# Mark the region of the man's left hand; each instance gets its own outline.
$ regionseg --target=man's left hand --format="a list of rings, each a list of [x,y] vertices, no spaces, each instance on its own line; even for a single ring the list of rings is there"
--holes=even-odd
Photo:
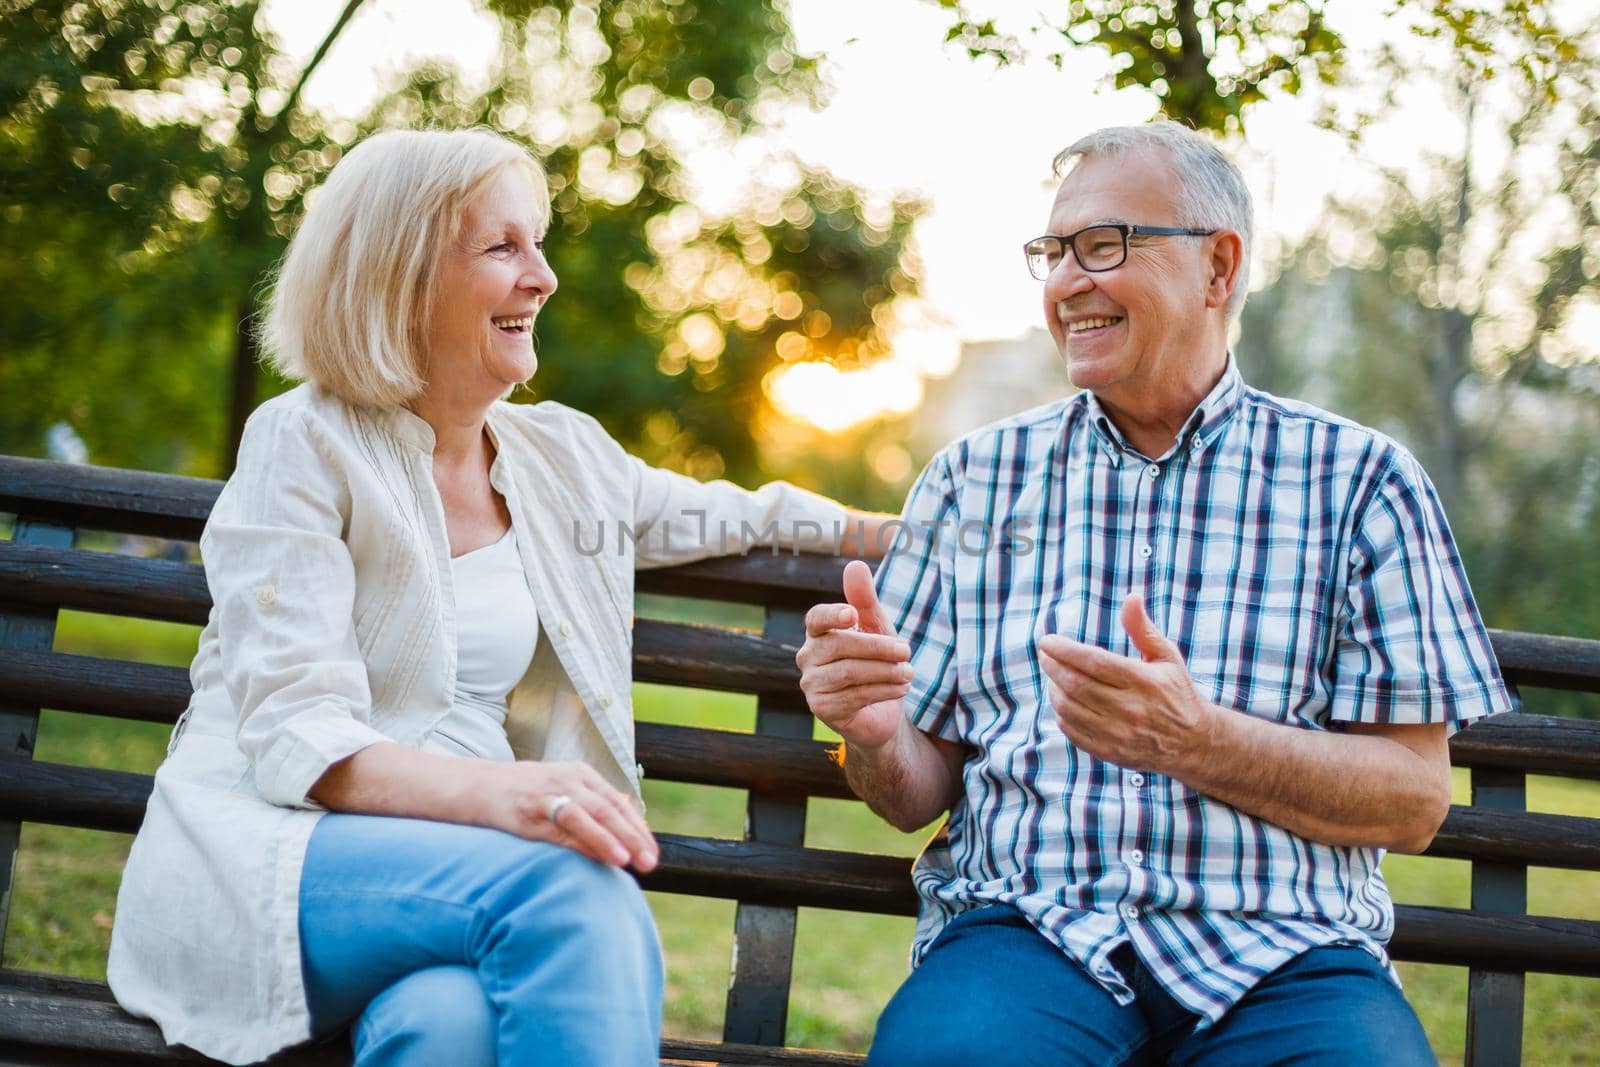
[[[1206,759],[1223,711],[1204,699],[1195,686],[1177,646],[1160,631],[1146,613],[1142,596],[1134,593],[1123,605],[1121,620],[1141,658],[1126,657],[1054,634],[1040,638],[1041,665],[1048,679],[1048,696],[1061,728],[1072,743],[1092,755],[1124,768],[1149,770],[1182,779],[1182,769]]]

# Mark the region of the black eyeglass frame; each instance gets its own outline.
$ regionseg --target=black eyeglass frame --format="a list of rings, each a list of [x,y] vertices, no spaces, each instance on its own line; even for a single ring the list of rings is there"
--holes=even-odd
[[[1047,281],[1054,267],[1047,267],[1043,278],[1034,270],[1033,255],[1027,250],[1038,242],[1048,240],[1057,241],[1064,251],[1069,248],[1080,266],[1085,272],[1099,273],[1117,269],[1127,261],[1130,236],[1210,236],[1220,231],[1213,229],[1200,229],[1148,226],[1123,223],[1096,223],[1067,235],[1045,234],[1025,242],[1023,250],[1030,275],[1040,281]],[[1115,263],[1100,267],[1088,267],[1077,249],[1076,241],[1082,235],[1090,230],[1111,229],[1120,233],[1122,240],[1122,253]]]

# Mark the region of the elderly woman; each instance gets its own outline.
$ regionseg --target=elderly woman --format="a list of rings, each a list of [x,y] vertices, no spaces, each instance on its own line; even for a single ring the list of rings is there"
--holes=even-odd
[[[200,543],[214,606],[191,671],[194,695],[176,730],[123,876],[107,976],[124,1009],[156,1020],[167,1040],[239,1064],[352,1024],[358,1064],[640,1064],[657,1062],[662,977],[658,943],[642,894],[623,867],[649,872],[659,855],[642,816],[630,710],[630,630],[634,569],[745,549],[754,530],[822,541],[850,519],[837,505],[779,482],[752,493],[651,468],[626,454],[592,419],[555,403],[507,404],[502,398],[535,373],[532,325],[558,284],[542,251],[550,207],[542,170],[521,146],[486,131],[380,133],[348,153],[317,194],[280,267],[263,338],[277,368],[304,383],[256,411]]]

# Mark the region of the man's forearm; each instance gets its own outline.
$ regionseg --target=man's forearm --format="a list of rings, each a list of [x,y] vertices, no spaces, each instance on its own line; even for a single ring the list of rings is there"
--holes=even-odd
[[[903,719],[894,735],[883,745],[873,748],[846,743],[843,747],[843,761],[848,783],[873,811],[900,830],[908,832],[925,826],[951,807],[959,794],[959,776],[949,760],[929,737]]]
[[[1198,792],[1320,843],[1415,852],[1425,848],[1448,810],[1450,797],[1448,764],[1439,765],[1393,738],[1345,731],[1314,731],[1280,724],[1228,709],[1219,709],[1213,742],[1192,754],[1179,754],[1169,774]]]

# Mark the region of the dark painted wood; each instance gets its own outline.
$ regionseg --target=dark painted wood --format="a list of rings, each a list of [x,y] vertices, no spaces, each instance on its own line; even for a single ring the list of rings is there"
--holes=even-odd
[[[842,571],[851,558],[765,549],[742,556],[721,557],[668,569],[641,571],[636,576],[636,588],[644,592],[762,604],[772,608],[802,612],[811,605],[842,600]]]
[[[90,989],[45,991],[11,986],[8,972],[0,972],[0,1062],[112,1064],[117,1056],[138,1056],[143,1063],[209,1064],[216,1063],[186,1048],[166,1045],[154,1024],[128,1015],[108,999],[108,991],[99,983],[81,983]],[[812,1065],[816,1067],[855,1067],[864,1061],[862,1056],[824,1051],[723,1044],[667,1037],[661,1046],[662,1062],[720,1063],[736,1065]],[[299,1046],[267,1061],[277,1067],[348,1067],[352,1054],[343,1042],[320,1046]]]
[[[191,694],[187,670],[72,654],[6,651],[0,658],[0,690],[17,699],[36,699],[41,706],[146,721],[173,721]],[[804,703],[795,683],[794,649],[765,642],[761,636],[714,628],[641,620],[635,632],[635,677],[639,680],[739,692],[773,691],[772,700],[790,706]]]
[[[1474,968],[1469,972],[1465,1060],[1467,1067],[1521,1063],[1525,977],[1520,967],[1497,970]],[[1518,863],[1479,861],[1472,865],[1471,904],[1473,911],[1522,915],[1527,911],[1527,865]],[[1481,766],[1472,770],[1472,805],[1481,815],[1526,819],[1526,776],[1519,772]]]
[[[830,755],[834,746],[819,741],[753,735],[729,731],[638,722],[635,728],[639,757],[650,777],[689,783],[755,789],[772,796],[819,796],[837,798],[854,798],[841,769]]]
[[[1487,806],[1454,806],[1425,856],[1585,870],[1600,870],[1600,819],[1512,810],[1495,810]],[[1492,771],[1480,768],[1474,771],[1474,776]]]
[[[23,652],[7,649],[0,653],[0,690],[37,702],[40,706],[140,721],[174,723],[187,704],[192,692],[187,669],[53,652]]]
[[[193,623],[205,622],[210,607],[202,570],[193,564],[6,544],[0,546],[0,589],[17,602]],[[639,572],[638,587],[645,591],[770,604],[788,599],[791,607],[838,598],[838,576],[847,560],[830,556],[761,554],[704,561],[672,569]],[[1600,641],[1495,630],[1490,635],[1503,670],[1514,683],[1557,688],[1600,690]],[[1485,726],[1481,724],[1459,736],[1467,739]],[[16,494],[0,493],[0,502]],[[671,645],[661,655],[671,659]]]
[[[1518,916],[1482,914],[1465,909],[1395,905],[1396,924],[1390,950],[1396,959],[1491,969],[1521,967],[1536,961],[1538,972],[1600,977],[1600,922],[1540,916]]]
[[[785,700],[789,706],[804,703],[798,689],[799,671],[795,661],[798,645],[777,641],[764,635],[715,627],[638,619],[634,628],[634,676],[636,680],[737,692],[770,693]]]
[[[731,732],[643,723],[638,726],[638,755],[652,777],[731,787],[753,788],[780,798],[810,795],[850,797],[841,770],[831,761],[827,744],[803,738],[764,737]],[[51,653],[8,651],[0,660],[0,690],[42,706],[172,724],[187,704],[190,692],[188,673],[180,668]],[[1446,858],[1477,859],[1600,871],[1600,820],[1553,814],[1482,811],[1456,806],[1426,854]],[[1556,719],[1552,724],[1532,723],[1553,737],[1582,732],[1593,724]]]
[[[27,695],[0,684],[0,758],[31,759],[36,744],[39,714],[43,702],[29,699]],[[0,649],[47,651],[53,644],[57,614],[54,609],[9,604],[0,600]],[[18,820],[0,818],[0,953],[5,943],[17,854],[21,841],[21,826]],[[75,538],[71,528],[38,521],[25,513],[17,518],[12,531],[13,542],[53,550],[69,548]]]
[[[886,914],[915,915],[917,903],[910,879],[911,859],[760,843],[661,834],[662,860],[656,872],[639,880],[646,889],[732,899],[780,907],[806,906]]]
[[[723,1037],[725,1041],[774,1046],[785,1045],[797,919],[796,909],[740,900],[736,910],[730,982],[726,1000]],[[800,847],[805,843],[807,800],[788,791],[773,794],[752,788],[747,796],[745,840]],[[766,697],[758,703],[755,732],[759,737],[806,743],[811,741],[814,723],[809,711],[788,709]],[[762,636],[795,648],[805,639],[803,611],[772,610],[768,612]]]
[[[0,586],[8,600],[203,625],[209,612],[210,599],[201,565],[91,551],[75,551],[0,542]],[[787,599],[803,607],[835,593],[826,589],[807,591],[797,588],[796,572],[809,582],[814,572],[837,586],[837,573],[848,560],[829,556],[772,557],[757,554],[704,561],[664,570],[640,571],[637,576],[638,590],[712,599],[757,603]]]
[[[1501,767],[1533,773],[1600,779],[1600,722],[1512,712],[1489,717],[1456,734],[1451,740],[1452,763],[1463,766]]]
[[[0,456],[0,511],[26,513],[69,526],[188,540],[196,540],[221,488],[222,482],[139,471]]]
[[[1549,688],[1600,691],[1600,641],[1573,637],[1490,630],[1489,635],[1498,661],[1509,682],[1519,685]]]
[[[59,653],[29,653],[7,649],[0,659],[0,691],[16,701],[144,721],[174,721],[190,697],[187,670]],[[791,792],[837,798],[850,795],[821,742],[755,741],[750,734],[674,734],[671,729],[640,723],[640,746],[652,775],[711,785],[750,785],[772,792]],[[1451,758],[1461,766],[1508,766],[1534,773],[1600,778],[1600,722],[1509,712],[1458,733],[1451,743]],[[794,669],[788,644],[747,633],[663,622],[639,621],[655,678],[717,677],[733,689],[741,683],[776,683],[779,673]],[[690,663],[690,645],[705,657],[758,649],[763,666],[746,672],[703,663],[675,674],[668,661]],[[1477,836],[1477,826],[1446,824],[1445,842],[1453,840],[1454,831]],[[1590,835],[1578,835],[1572,845],[1589,848]],[[747,775],[727,769],[742,762],[750,766]],[[1542,833],[1536,820],[1525,826],[1529,833]],[[1561,845],[1546,833],[1539,840]]]
[[[662,865],[642,882],[648,889],[745,900],[780,906],[808,906],[901,915],[914,914],[916,903],[909,879],[910,859],[661,834]],[[1392,946],[1397,958],[1465,966],[1504,968],[1537,961],[1540,972],[1600,976],[1600,922],[1539,916],[1480,914],[1465,910],[1397,905],[1397,930]],[[36,821],[128,832],[136,830],[151,783],[146,776],[15,759],[0,769],[0,815]],[[94,798],[89,803],[72,799],[88,790]]]
[[[10,602],[199,625],[206,623],[212,603],[202,567],[196,564],[91,551],[55,548],[0,542],[0,598]]]
[[[635,680],[724,691],[771,694],[771,698],[792,709],[804,705],[798,689],[799,674],[794,658],[799,646],[776,641],[758,634],[715,627],[639,619],[634,628],[634,672]],[[192,599],[180,605],[178,592],[167,590],[160,606],[152,599],[139,608],[105,589],[52,599],[63,606],[92,611],[106,611],[188,622],[203,622],[206,616]],[[70,670],[64,665],[52,669],[37,661],[30,661],[25,669],[21,660],[8,668],[0,664],[8,677],[36,692],[47,683],[71,686]],[[27,603],[30,597],[39,596],[46,582],[32,581],[16,592],[15,598]],[[100,661],[93,667],[86,658],[78,664],[86,674],[106,669],[116,672],[115,661]],[[49,678],[30,683],[20,677],[27,670],[47,670]],[[163,563],[162,568],[147,568],[152,572],[186,566],[146,560],[142,564]],[[188,579],[193,574],[179,571],[173,577]],[[129,717],[141,718],[147,715],[135,710]]]
[[[916,906],[909,879],[910,859],[761,843],[661,834],[662,864],[641,883],[652,890],[745,900],[777,906],[803,905],[912,915]],[[147,775],[12,758],[0,763],[0,817],[126,833],[137,832],[154,779]]]
[[[69,526],[196,541],[223,483],[218,481],[0,455],[0,511],[31,514]],[[640,572],[637,585],[642,591],[797,607],[840,598],[840,578],[847,558],[821,554],[764,549],[741,556],[722,557],[675,568]]]

